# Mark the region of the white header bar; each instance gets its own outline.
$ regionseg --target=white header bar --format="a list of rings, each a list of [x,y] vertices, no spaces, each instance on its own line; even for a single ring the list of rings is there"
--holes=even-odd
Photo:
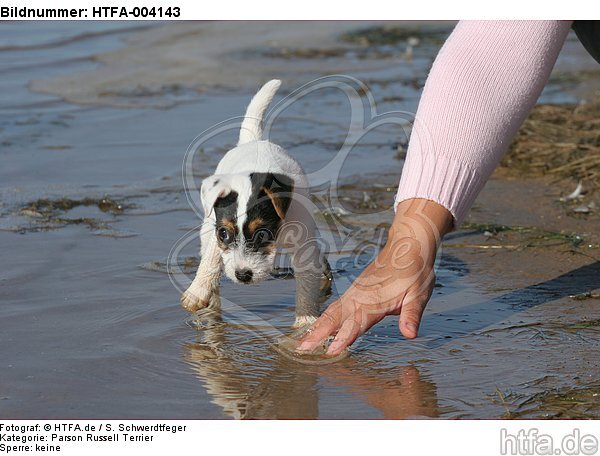
[[[528,2],[509,0],[490,2],[460,0],[452,1],[441,1],[397,2],[386,0],[324,2],[320,0],[304,0],[300,2],[285,2],[281,0],[265,0],[258,2],[235,0],[223,2],[188,0],[123,0],[75,1],[71,0],[43,1],[8,0],[0,3],[0,15],[3,20],[49,19],[54,20],[223,20],[438,20],[485,19],[591,19],[600,17],[594,2],[566,2],[562,1]]]

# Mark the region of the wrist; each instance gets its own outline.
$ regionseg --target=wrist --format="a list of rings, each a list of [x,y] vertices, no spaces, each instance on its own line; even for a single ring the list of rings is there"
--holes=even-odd
[[[407,218],[411,220],[425,228],[429,227],[437,232],[437,236],[442,237],[453,229],[454,220],[450,211],[443,206],[433,201],[420,198],[413,198],[402,201],[398,204],[396,209],[396,213],[393,224],[393,228],[404,224]]]
[[[397,243],[402,243],[405,239],[410,238],[418,241],[421,246],[430,253],[423,255],[429,259],[433,259],[444,235],[452,230],[454,221],[453,217],[450,211],[434,201],[418,198],[404,200],[398,204],[395,217],[388,236],[388,244]]]
[[[397,207],[395,218],[389,231],[386,245],[379,254],[375,267],[384,268],[393,268],[398,272],[393,277],[408,279],[413,282],[424,274],[428,276],[433,268],[437,252],[443,235],[452,230],[453,216],[447,209],[435,202],[423,199],[409,199],[400,203]]]

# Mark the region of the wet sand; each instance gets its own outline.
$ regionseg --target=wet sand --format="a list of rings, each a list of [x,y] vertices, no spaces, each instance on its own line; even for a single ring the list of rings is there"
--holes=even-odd
[[[590,191],[579,201],[560,202],[578,182],[545,178],[524,179],[501,168],[480,195],[464,227],[446,238],[437,270],[438,282],[418,339],[408,342],[398,334],[396,318],[387,318],[361,338],[347,358],[333,364],[299,363],[275,350],[273,333],[285,333],[293,318],[294,280],[276,277],[251,288],[223,282],[224,320],[190,318],[179,306],[179,294],[166,271],[167,257],[180,238],[189,236],[200,221],[187,202],[180,169],[186,148],[199,132],[224,119],[241,115],[251,94],[264,79],[283,76],[285,94],[316,77],[341,71],[367,82],[380,112],[395,110],[414,112],[422,84],[448,24],[408,25],[420,42],[408,58],[405,35],[392,31],[341,36],[366,25],[357,23],[311,24],[132,24],[84,26],[36,23],[36,35],[26,22],[0,34],[1,90],[5,101],[0,112],[0,244],[5,266],[0,273],[0,365],[0,417],[5,418],[576,418],[599,418],[600,370],[596,361],[600,341],[598,196]],[[338,228],[350,234],[346,243],[330,252],[337,294],[342,293],[383,241],[381,228],[391,221],[393,196],[402,164],[404,138],[397,128],[384,126],[364,136],[343,163],[337,187]],[[348,131],[348,103],[338,91],[328,90],[310,95],[277,118],[271,135],[315,175],[334,158]],[[574,37],[570,37],[540,103],[577,103],[592,96],[595,80],[581,76],[598,70]],[[236,137],[227,134],[199,150],[192,165],[196,180],[208,175]],[[176,284],[188,281],[198,250],[197,240],[185,244],[178,258],[184,273],[174,278]],[[324,237],[331,237],[331,218],[319,218]],[[327,201],[332,189],[316,189],[316,201]],[[580,205],[593,206],[588,214],[572,213]]]

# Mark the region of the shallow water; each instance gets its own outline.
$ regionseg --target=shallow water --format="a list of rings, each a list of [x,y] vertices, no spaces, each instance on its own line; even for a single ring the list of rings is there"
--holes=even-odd
[[[198,246],[193,230],[200,222],[187,200],[180,172],[185,151],[196,135],[219,121],[241,115],[249,98],[260,82],[280,74],[284,80],[283,95],[316,77],[341,71],[368,83],[380,113],[392,110],[414,112],[427,70],[439,44],[423,37],[411,60],[389,57],[405,51],[405,43],[354,47],[336,42],[335,35],[362,25],[339,23],[330,30],[300,23],[286,29],[276,24],[236,24],[236,33],[249,35],[246,47],[227,39],[224,59],[233,77],[206,70],[197,84],[173,86],[172,80],[189,78],[195,65],[181,60],[181,73],[167,72],[146,81],[138,72],[143,63],[127,58],[158,44],[165,55],[196,33],[205,32],[207,49],[231,32],[231,24],[72,23],[5,23],[0,30],[0,92],[4,101],[0,110],[0,248],[5,263],[0,273],[0,418],[374,418],[435,417],[456,418],[598,416],[600,369],[596,361],[600,340],[600,311],[595,300],[575,301],[567,297],[599,277],[595,264],[567,276],[522,289],[499,282],[504,291],[490,291],[478,285],[464,262],[445,254],[438,265],[438,283],[418,340],[402,340],[394,318],[386,319],[361,338],[348,357],[334,364],[299,363],[274,346],[277,336],[287,332],[293,315],[294,281],[276,277],[252,288],[223,283],[223,322],[208,317],[199,322],[179,308],[179,294],[165,270],[171,248],[185,238],[178,261],[195,256]],[[380,243],[375,226],[391,221],[392,187],[386,186],[401,169],[401,153],[408,131],[385,124],[363,136],[339,167],[339,196],[324,179],[316,193],[321,202],[334,195],[337,209],[373,213],[343,216],[344,244],[330,244],[337,293],[343,292]],[[336,88],[313,92],[281,113],[273,123],[272,138],[289,149],[315,180],[336,157],[350,126],[349,100]],[[236,139],[232,130],[197,149],[192,165],[194,182],[211,173],[222,154]],[[542,102],[575,102],[582,88],[559,77],[544,90]],[[572,38],[566,45],[556,71],[587,69],[590,62]],[[329,52],[314,59],[314,50],[280,54],[289,41],[299,49],[323,46]],[[363,241],[371,241],[372,249],[357,257],[350,254]],[[324,238],[332,240],[332,226],[319,219]],[[175,274],[174,284],[185,284],[190,274]],[[88,78],[91,84],[82,91],[72,85]],[[114,88],[111,93],[99,91],[103,81]],[[409,127],[408,116],[399,115],[401,127]],[[154,71],[165,63],[159,60],[147,64]],[[87,104],[66,103],[60,96]]]

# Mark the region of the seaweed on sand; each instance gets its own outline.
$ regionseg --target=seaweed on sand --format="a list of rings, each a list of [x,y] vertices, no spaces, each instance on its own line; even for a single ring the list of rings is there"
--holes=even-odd
[[[575,233],[568,233],[544,230],[536,227],[518,226],[510,226],[498,224],[474,223],[466,222],[461,225],[461,229],[472,230],[491,236],[494,236],[500,233],[515,233],[518,237],[519,247],[535,247],[543,245],[556,244],[560,245],[566,244],[576,248],[584,242],[583,237]]]
[[[518,176],[535,176],[548,175],[558,181],[567,180],[583,181],[585,188],[592,192],[600,189],[600,99],[589,103],[580,105],[540,105],[535,107],[519,131],[517,136],[501,164],[508,172]]]
[[[115,215],[122,214],[125,208],[122,203],[107,197],[101,198],[88,198],[78,199],[62,198],[54,200],[42,198],[29,203],[20,209],[19,213],[30,218],[34,224],[32,229],[34,230],[54,228],[58,226],[73,225],[86,225],[92,229],[102,229],[107,227],[106,222],[98,218],[92,217],[78,217],[70,218],[66,216],[72,209],[82,206],[89,207],[96,206],[101,212]]]
[[[587,419],[600,418],[600,385],[595,385],[580,386],[569,388],[547,390],[529,395],[525,394],[512,392],[503,395],[499,390],[495,392],[506,409],[504,418],[519,419]]]
[[[451,32],[452,26],[440,26],[436,27],[394,26],[385,25],[383,26],[375,26],[345,33],[340,37],[341,41],[356,44],[368,46],[377,45],[392,45],[401,42],[405,42],[412,38],[416,38],[424,42],[430,42],[434,44],[442,44]]]

